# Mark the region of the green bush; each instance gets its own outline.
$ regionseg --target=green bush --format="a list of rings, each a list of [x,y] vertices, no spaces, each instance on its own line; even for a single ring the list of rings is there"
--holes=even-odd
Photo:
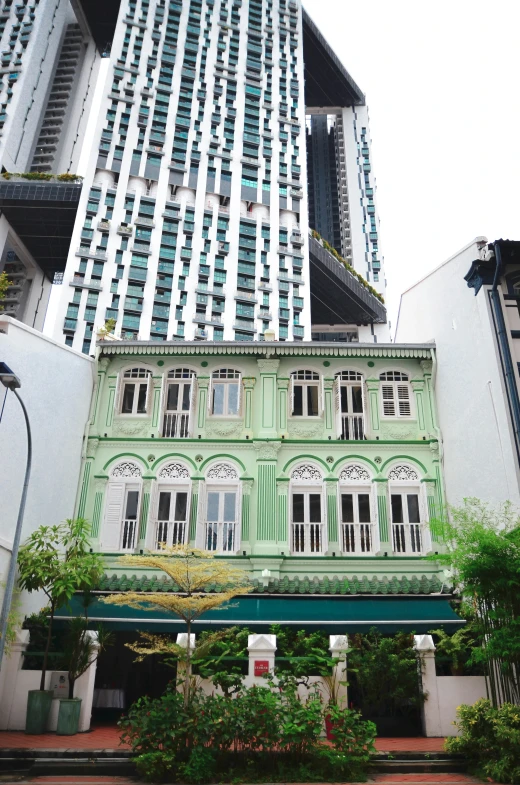
[[[234,697],[215,695],[206,696],[200,691],[195,692],[189,706],[184,706],[183,696],[172,689],[159,699],[140,698],[120,722],[123,740],[132,746],[139,775],[149,781],[182,781],[200,783],[215,779],[255,781],[312,781],[364,779],[371,755],[374,750],[375,726],[361,720],[360,715],[350,710],[323,706],[318,692],[311,693],[305,702],[298,700],[296,679],[286,677],[275,692],[265,686],[242,690]],[[330,747],[321,743],[324,714],[328,714],[334,729],[334,738]]]
[[[462,705],[457,710],[458,720],[455,724],[462,735],[447,739],[445,745],[446,751],[463,755],[477,772],[499,782],[514,785],[520,784],[520,707],[507,703],[498,709],[494,708],[489,700],[481,699],[472,706]]]

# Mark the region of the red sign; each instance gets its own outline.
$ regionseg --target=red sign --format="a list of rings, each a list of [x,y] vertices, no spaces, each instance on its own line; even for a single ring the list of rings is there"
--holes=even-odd
[[[254,662],[254,677],[260,677],[269,671],[269,661],[259,660]]]

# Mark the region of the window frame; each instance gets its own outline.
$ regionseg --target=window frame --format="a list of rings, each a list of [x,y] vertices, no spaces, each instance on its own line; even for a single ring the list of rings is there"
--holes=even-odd
[[[235,493],[235,512],[233,549],[226,549],[216,548],[210,552],[222,555],[238,555],[241,545],[242,509],[242,502],[243,492],[239,469],[231,461],[223,460],[212,464],[207,470],[203,488],[200,496],[201,500],[197,518],[197,547],[207,550],[208,536],[208,523],[216,523],[219,527],[217,531],[217,540],[224,541],[224,536],[220,534],[220,524],[231,523],[226,521],[208,521],[208,499],[210,493]],[[220,464],[236,473],[236,477],[216,478],[207,478],[212,469]],[[218,505],[224,504],[224,499]]]
[[[432,551],[432,546],[430,526],[425,484],[421,481],[420,472],[412,465],[399,465],[389,469],[388,493],[390,540],[393,555],[402,556],[421,557]],[[420,527],[421,549],[416,551],[412,550],[400,550],[395,548],[394,525],[402,524],[409,527],[415,524]],[[408,504],[405,497],[403,505],[403,522],[395,522],[393,518],[392,499],[394,495],[404,497],[411,495],[417,495],[419,518],[419,523],[409,521],[409,515]],[[390,478],[391,472],[400,469],[414,473],[415,477]]]
[[[134,365],[134,366],[123,368],[118,375],[117,386],[115,400],[115,412],[118,417],[141,419],[149,417],[153,385],[153,371],[145,366],[141,365]],[[134,387],[134,394],[132,406],[132,412],[122,412],[124,402],[125,388],[131,385]],[[141,412],[137,411],[139,399],[139,393],[138,389],[143,382],[146,382],[145,412]],[[125,376],[135,371],[141,371],[145,374],[141,376]]]
[[[345,441],[367,440],[368,402],[366,391],[366,381],[363,373],[355,369],[345,369],[335,373],[334,378],[334,396],[335,418],[336,438]],[[352,396],[352,388],[359,385],[361,389],[361,395],[362,409],[361,413],[347,412],[342,412],[341,397],[341,388],[347,388],[347,396],[351,405],[353,401]],[[343,415],[361,417],[361,429],[358,424],[354,425],[355,435],[361,437],[356,439],[344,438]],[[343,379],[342,376],[347,374],[357,378],[349,378]]]
[[[323,417],[323,402],[324,398],[323,389],[323,377],[316,369],[300,368],[290,372],[289,417],[298,420],[317,420]],[[308,415],[308,397],[303,390],[310,387],[317,387],[317,414]],[[295,389],[298,385],[302,387],[302,414],[294,414],[295,402]],[[311,374],[317,378],[299,379],[297,374]]]
[[[405,420],[415,419],[414,399],[413,392],[410,381],[410,376],[407,372],[396,370],[390,370],[379,374],[380,390],[379,392],[381,417],[386,420]],[[384,387],[391,388],[392,392],[392,398],[386,399],[386,403],[391,400],[394,408],[394,414],[385,414],[385,400],[383,389]],[[403,402],[407,402],[409,406],[409,413],[402,414],[400,410],[399,387],[404,387],[407,392],[407,399],[403,399]],[[402,379],[382,379],[388,374],[399,375],[406,378]]]
[[[291,556],[313,557],[326,555],[328,548],[328,539],[327,532],[328,528],[327,515],[326,489],[324,479],[324,471],[313,463],[295,465],[291,471],[291,477],[289,485],[288,509],[289,527],[289,549]],[[321,527],[321,550],[314,551],[296,550],[294,546],[294,525],[302,524],[307,527],[314,522],[306,519],[306,509],[310,514],[310,501],[308,497],[312,494],[320,494],[320,505],[321,519],[319,523]],[[304,494],[304,522],[294,522],[294,494]],[[320,474],[320,478],[311,478],[305,479],[295,478],[294,474],[303,468],[307,468]]]
[[[161,427],[160,434],[161,438],[192,438],[194,430],[196,417],[195,416],[198,386],[196,370],[188,366],[170,367],[165,373],[163,379],[163,385],[161,411]],[[183,395],[179,393],[177,410],[171,410],[167,409],[168,404],[169,386],[176,384],[183,387],[189,383],[190,389],[188,410],[179,408],[179,404],[183,399]],[[187,416],[187,424],[181,420],[183,416]],[[182,373],[183,375],[177,377],[171,374]],[[180,418],[180,424],[176,421]]]
[[[240,419],[242,415],[242,373],[237,369],[230,367],[220,367],[211,372],[210,382],[208,392],[208,411],[210,416],[214,418],[225,419]],[[223,414],[214,413],[214,392],[216,384],[224,386],[224,397]],[[237,409],[235,413],[229,413],[229,389],[231,385],[237,385]],[[221,374],[226,372],[227,376],[218,376],[215,374]]]
[[[189,535],[192,501],[192,484],[190,467],[182,461],[169,459],[158,471],[156,478],[152,483],[146,537],[147,547],[151,550],[158,550],[159,542],[165,542],[159,539],[159,523],[173,524],[171,535],[168,527],[166,544],[187,544],[189,540]],[[172,503],[175,504],[178,493],[187,493],[186,513],[183,536],[180,540],[174,536],[175,532],[175,524],[180,522],[171,518]],[[168,521],[159,518],[160,493],[176,494],[172,499],[170,495],[170,517]],[[163,473],[173,466],[184,475],[180,477],[170,477]]]

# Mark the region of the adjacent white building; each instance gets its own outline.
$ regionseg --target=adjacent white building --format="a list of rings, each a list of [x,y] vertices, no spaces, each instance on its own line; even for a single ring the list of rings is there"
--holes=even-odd
[[[435,341],[437,352],[434,377],[443,447],[443,455],[447,500],[450,505],[459,505],[465,497],[476,497],[495,504],[509,500],[520,507],[519,385],[520,339],[520,243],[501,241],[489,244],[485,236],[477,238],[402,295],[395,338],[397,342],[418,341]]]
[[[44,336],[39,332],[10,317],[0,316],[0,357],[21,380],[20,395],[26,406],[31,425],[33,444],[33,459],[22,536],[22,541],[40,525],[54,525],[69,517],[74,517],[85,430],[88,423],[91,398],[94,387],[94,361]],[[0,421],[0,586],[5,581],[23,485],[27,454],[27,436],[22,410],[13,393],[8,392],[4,402],[5,388],[0,387],[0,410],[2,414]],[[24,594],[22,611],[26,613],[40,608],[43,598]]]

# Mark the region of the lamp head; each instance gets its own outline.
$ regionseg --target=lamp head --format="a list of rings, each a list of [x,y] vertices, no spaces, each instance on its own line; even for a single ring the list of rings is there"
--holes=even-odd
[[[0,381],[3,385],[5,387],[11,390],[17,389],[21,387],[21,383],[19,378],[15,374],[4,362],[0,362]]]

